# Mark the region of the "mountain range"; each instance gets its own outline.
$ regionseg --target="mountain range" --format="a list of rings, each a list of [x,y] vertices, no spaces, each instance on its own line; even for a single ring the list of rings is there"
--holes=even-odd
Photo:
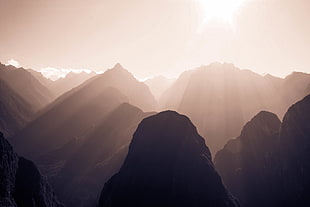
[[[38,175],[34,180],[45,177],[55,191],[54,198],[69,207],[112,206],[124,206],[126,202],[133,206],[237,206],[293,206],[308,206],[308,158],[309,119],[308,97],[296,104],[310,92],[310,74],[295,72],[285,78],[279,78],[269,75],[262,76],[249,70],[241,70],[231,64],[212,63],[183,73],[174,82],[162,77],[157,77],[141,82],[119,64],[101,74],[69,74],[58,83],[44,78],[42,74],[33,70],[1,65],[0,75],[0,128],[18,154],[31,160],[36,164],[24,164],[36,170],[28,171]],[[20,179],[25,179],[29,173],[21,173]],[[52,88],[54,84],[59,86],[58,92]],[[213,164],[211,153],[216,155]],[[7,143],[4,148],[11,149]]]
[[[287,206],[309,206],[310,202],[309,196],[310,190],[310,169],[309,165],[310,145],[310,95],[309,95],[289,108],[283,119],[282,123],[275,114],[268,112],[261,112],[245,125],[239,137],[228,142],[223,149],[218,152],[215,157],[215,165],[225,184],[232,193],[238,198],[242,206],[247,207],[264,206],[268,207]]]

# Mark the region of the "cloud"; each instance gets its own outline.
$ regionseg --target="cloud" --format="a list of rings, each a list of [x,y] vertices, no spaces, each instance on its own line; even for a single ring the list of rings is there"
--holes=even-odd
[[[19,62],[17,60],[12,59],[8,60],[7,64],[4,65],[11,65],[17,68],[21,67],[20,66]]]
[[[93,71],[92,70],[86,69],[62,69],[50,67],[45,67],[47,68],[41,68],[40,72],[47,78],[52,80],[56,80],[60,78],[65,78],[67,74],[71,72],[76,73],[80,73],[84,72],[88,74],[89,74]]]

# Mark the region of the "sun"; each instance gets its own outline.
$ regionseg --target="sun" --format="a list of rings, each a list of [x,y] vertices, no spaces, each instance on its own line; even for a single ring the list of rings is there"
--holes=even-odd
[[[226,22],[230,24],[232,24],[232,22],[234,15],[237,11],[242,5],[245,1],[246,0],[199,0],[204,13],[204,23],[208,22],[212,20],[218,20]]]

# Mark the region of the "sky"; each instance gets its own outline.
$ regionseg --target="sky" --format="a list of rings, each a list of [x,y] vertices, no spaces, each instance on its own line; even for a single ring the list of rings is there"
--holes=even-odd
[[[0,0],[0,61],[38,70],[48,68],[64,70],[77,69],[90,69],[96,71],[101,71],[112,67],[118,62],[140,79],[160,74],[170,77],[176,76],[185,70],[191,69],[217,61],[232,63],[241,69],[249,69],[261,74],[269,73],[278,76],[283,77],[294,71],[310,72],[310,0],[304,0],[86,0]]]

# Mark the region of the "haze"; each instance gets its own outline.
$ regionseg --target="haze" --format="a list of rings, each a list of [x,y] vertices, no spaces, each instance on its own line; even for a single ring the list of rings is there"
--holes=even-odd
[[[0,0],[0,24],[1,28],[0,39],[0,61],[6,63],[12,59],[16,60],[21,66],[38,70],[49,67],[60,68],[92,69],[97,71],[112,67],[116,62],[120,62],[124,66],[138,78],[143,78],[158,74],[169,76],[175,76],[186,70],[215,61],[230,62],[241,68],[247,68],[259,73],[268,73],[282,77],[294,71],[310,72],[310,20],[309,16],[310,4],[309,0],[248,0],[238,1],[220,0],[221,4],[214,0],[133,0],[129,1],[113,0],[96,0],[84,1],[68,0],[64,1],[58,0],[53,1],[39,0]]]

